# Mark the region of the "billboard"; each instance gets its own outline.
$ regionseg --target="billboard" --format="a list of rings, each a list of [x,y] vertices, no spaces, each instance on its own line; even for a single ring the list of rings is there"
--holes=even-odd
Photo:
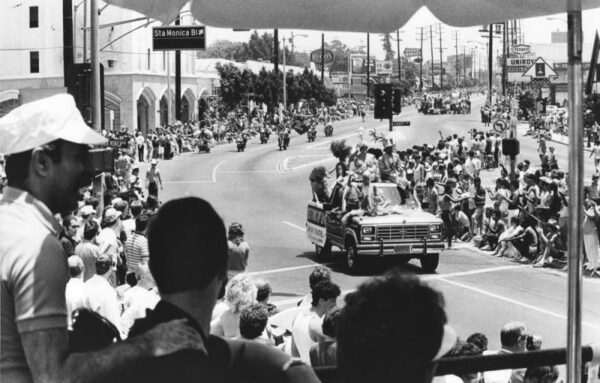
[[[393,72],[393,64],[391,60],[384,60],[386,61],[377,60],[376,63],[376,70],[377,74],[392,74]]]
[[[404,52],[404,56],[409,57],[421,57],[421,49],[419,48],[405,48]]]
[[[352,75],[365,75],[366,77],[367,71],[367,56],[364,54],[350,54],[350,67]],[[369,60],[369,68],[370,75],[377,75],[376,68],[376,58],[372,55]]]

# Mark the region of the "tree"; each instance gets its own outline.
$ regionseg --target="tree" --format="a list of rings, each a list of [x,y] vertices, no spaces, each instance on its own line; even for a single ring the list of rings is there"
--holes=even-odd
[[[247,52],[244,46],[244,43],[238,42],[233,42],[226,40],[217,40],[209,46],[205,52],[200,52],[199,57],[206,58],[220,58],[227,59],[240,62],[242,61],[246,61],[247,57]]]
[[[411,61],[404,61],[402,64],[402,70],[403,74],[402,76],[403,80],[405,80],[409,83],[411,87],[415,87],[417,83],[417,80],[419,76],[419,66]]]
[[[228,109],[232,109],[239,105],[243,101],[247,99],[248,95],[254,93],[254,75],[250,70],[245,70],[242,72],[233,64],[222,65],[217,63],[216,68],[220,75],[221,95],[223,102]]]
[[[272,61],[274,49],[274,39],[272,34],[265,32],[260,36],[256,30],[251,34],[249,42],[244,44],[245,49],[249,60],[259,60]]]
[[[325,48],[332,51],[333,55],[333,61],[330,65],[329,69],[330,73],[332,72],[339,71],[348,72],[348,61],[350,52],[348,47],[339,40],[334,40],[330,43],[326,43]]]
[[[391,35],[392,34],[388,33],[387,34],[383,34],[382,37],[383,48],[386,54],[385,59],[386,60],[391,60],[395,57],[395,52],[392,48],[392,42]]]

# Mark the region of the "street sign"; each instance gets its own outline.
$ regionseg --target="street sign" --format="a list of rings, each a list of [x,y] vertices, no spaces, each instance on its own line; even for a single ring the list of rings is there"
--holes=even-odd
[[[310,60],[315,63],[321,64],[322,62],[326,63],[331,63],[333,60],[333,56],[334,58],[333,52],[329,50],[324,50],[324,52],[320,49],[316,50],[314,50],[310,55]],[[322,61],[322,53],[324,53],[323,58],[324,56],[324,60]]]
[[[404,56],[409,57],[420,57],[421,55],[421,49],[419,48],[405,48],[404,52]]]
[[[205,50],[206,37],[205,32],[205,26],[169,26],[167,27],[153,27],[153,50]]]
[[[542,57],[538,57],[535,61],[523,75],[523,77],[530,77],[535,78],[535,77],[539,78],[543,77],[547,78],[552,77],[557,77],[558,75],[550,65],[546,63],[546,62]]]
[[[128,146],[128,140],[126,139],[109,139],[108,141],[108,145],[115,148],[127,148]]]
[[[410,126],[410,121],[393,121],[392,124],[392,126]]]
[[[528,54],[531,52],[531,48],[530,45],[523,44],[519,44],[511,47],[511,52],[520,56],[523,56]]]
[[[498,133],[502,133],[506,130],[507,126],[506,122],[503,120],[499,119],[493,122],[493,129]]]

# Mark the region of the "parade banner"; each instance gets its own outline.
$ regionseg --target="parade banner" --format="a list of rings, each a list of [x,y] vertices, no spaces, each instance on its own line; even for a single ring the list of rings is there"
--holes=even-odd
[[[320,246],[324,246],[326,239],[326,211],[313,204],[309,204],[308,207],[307,214],[306,231],[307,237],[311,242],[316,244]]]
[[[354,75],[362,75],[366,76],[367,72],[367,56],[363,54],[350,54],[351,74]],[[373,55],[369,58],[370,75],[377,75],[376,68],[376,59]]]

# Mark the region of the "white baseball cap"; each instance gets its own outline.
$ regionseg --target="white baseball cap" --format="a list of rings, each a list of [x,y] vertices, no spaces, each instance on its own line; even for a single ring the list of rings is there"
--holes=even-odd
[[[0,152],[7,154],[12,154],[26,151],[51,142],[60,139],[79,144],[97,145],[107,142],[106,138],[88,127],[77,108],[73,97],[68,94],[59,94],[22,105],[0,119]]]

